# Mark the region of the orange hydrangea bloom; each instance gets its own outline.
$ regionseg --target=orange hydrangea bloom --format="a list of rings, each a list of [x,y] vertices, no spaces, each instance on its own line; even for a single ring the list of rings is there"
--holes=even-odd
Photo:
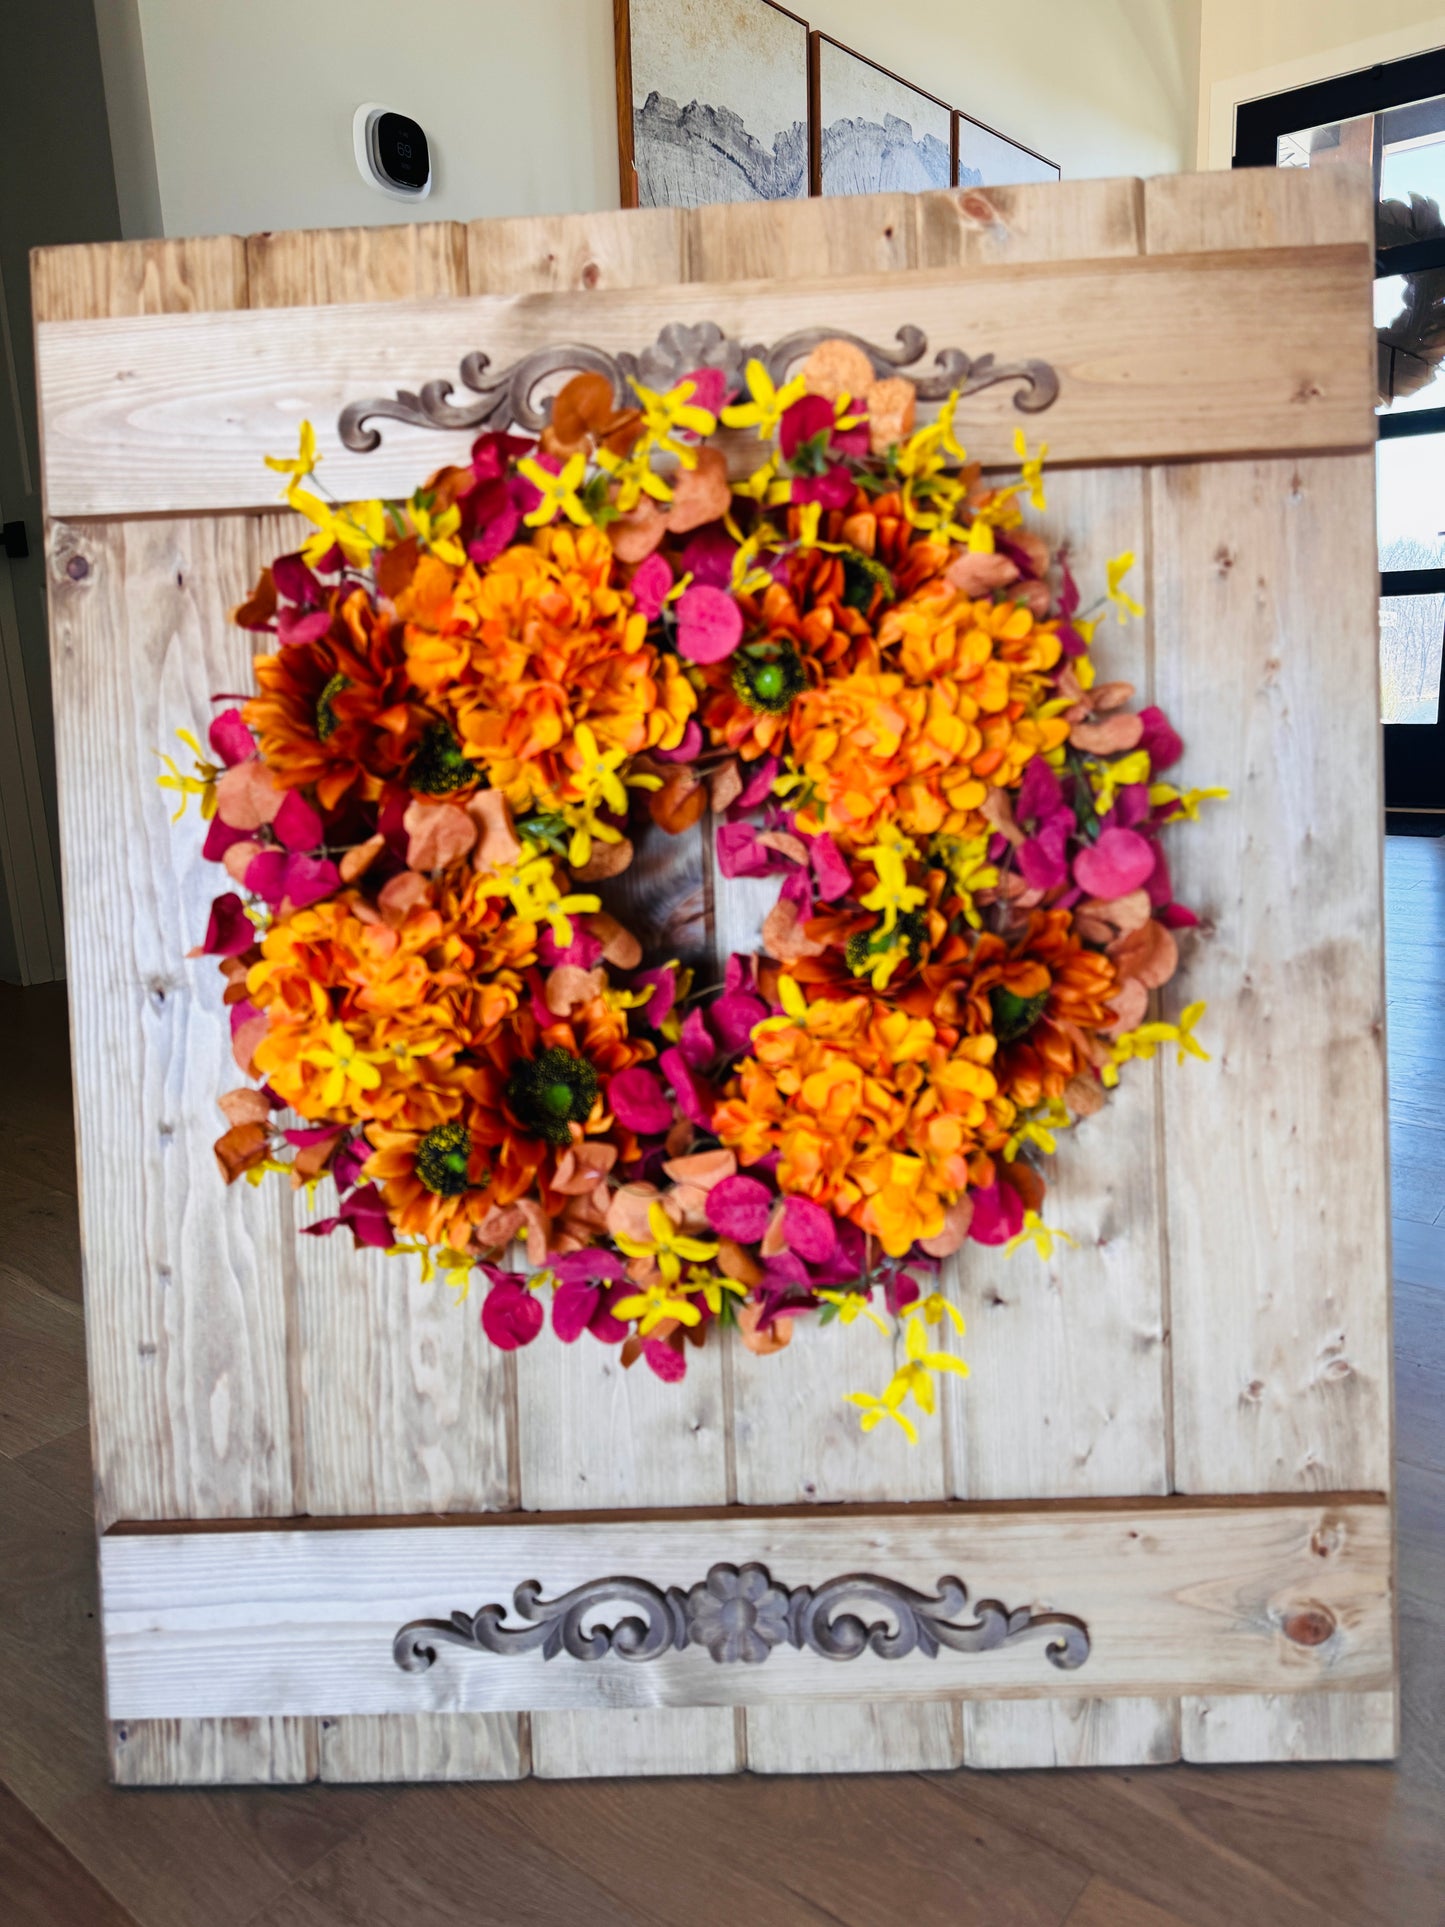
[[[776,1150],[779,1188],[823,1204],[878,1239],[886,1254],[902,1257],[915,1240],[940,1236],[947,1208],[971,1186],[993,1181],[991,1151],[1000,1147],[1014,1121],[1014,1107],[1001,1093],[993,1071],[994,1039],[984,1034],[948,1044],[932,1023],[863,996],[807,1004],[799,1015],[758,1026],[751,1047],[713,1115],[714,1130],[745,1166]]]
[[[470,562],[458,569],[430,554],[422,556],[410,584],[397,598],[410,674],[417,688],[450,723],[464,756],[479,765],[517,814],[585,796],[577,778],[574,733],[582,723],[590,728],[603,755],[676,748],[697,702],[694,691],[674,657],[660,654],[646,639],[647,621],[626,590],[615,585],[613,550],[603,530],[562,525],[539,529],[532,545],[510,548],[480,572]]]

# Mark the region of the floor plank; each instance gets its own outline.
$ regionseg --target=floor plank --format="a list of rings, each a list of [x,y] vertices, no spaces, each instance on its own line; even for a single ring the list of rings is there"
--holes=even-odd
[[[75,1922],[77,1927],[137,1927],[133,1916],[118,1905],[15,1796],[0,1786],[0,1887],[7,1927],[60,1927],[61,1923]]]

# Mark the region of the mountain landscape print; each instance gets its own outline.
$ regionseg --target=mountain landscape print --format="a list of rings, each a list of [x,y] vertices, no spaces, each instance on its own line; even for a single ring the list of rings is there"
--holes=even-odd
[[[805,196],[809,188],[807,29],[802,20],[765,0],[630,0],[630,66],[633,159],[638,206],[698,206],[712,202],[789,199]]]
[[[952,186],[952,109],[945,103],[912,86],[821,33],[813,33],[812,45],[820,134],[820,191],[828,195],[927,190]]]

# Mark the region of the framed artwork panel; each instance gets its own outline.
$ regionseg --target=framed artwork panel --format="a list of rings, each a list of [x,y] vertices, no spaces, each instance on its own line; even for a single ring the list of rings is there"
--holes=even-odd
[[[964,187],[1038,183],[1055,181],[1061,177],[1060,165],[965,114],[955,111],[953,130],[956,184]]]
[[[614,0],[621,193],[623,206],[692,206],[718,202],[788,200],[809,193],[808,31],[806,22],[771,0]]]
[[[830,195],[948,188],[954,181],[953,141],[954,113],[948,104],[816,30],[810,40],[813,117],[812,192]]]

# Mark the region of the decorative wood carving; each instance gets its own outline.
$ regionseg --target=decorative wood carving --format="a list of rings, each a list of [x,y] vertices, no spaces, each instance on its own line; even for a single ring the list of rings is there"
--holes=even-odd
[[[933,1598],[895,1580],[873,1574],[846,1574],[814,1587],[782,1588],[763,1563],[713,1564],[704,1580],[685,1591],[625,1575],[594,1580],[546,1601],[536,1580],[523,1582],[513,1593],[513,1609],[524,1625],[507,1627],[505,1608],[493,1602],[471,1615],[457,1610],[449,1621],[415,1620],[402,1627],[393,1640],[393,1658],[404,1671],[422,1672],[434,1665],[440,1641],[505,1657],[540,1650],[545,1661],[563,1654],[587,1662],[610,1656],[641,1663],[690,1645],[703,1646],[716,1663],[763,1663],[781,1643],[834,1660],[853,1660],[868,1651],[891,1661],[914,1653],[935,1659],[943,1645],[960,1652],[981,1652],[1036,1636],[1049,1640],[1044,1653],[1054,1667],[1073,1671],[1087,1660],[1091,1641],[1084,1621],[1068,1615],[1007,1608],[995,1600],[980,1601],[972,1623],[955,1623],[969,1601],[966,1585],[954,1576],[942,1577]],[[602,1624],[592,1616],[609,1605],[632,1607],[640,1611]],[[845,1605],[881,1607],[893,1617],[866,1621]]]
[[[381,430],[369,424],[381,417],[445,431],[522,429],[538,434],[546,423],[545,400],[537,391],[555,376],[594,372],[609,380],[619,404],[627,397],[632,379],[664,392],[697,368],[721,368],[734,388],[742,389],[746,363],[756,358],[778,385],[823,341],[842,338],[866,354],[876,373],[884,377],[912,368],[928,352],[927,334],[909,323],[897,329],[897,348],[882,347],[846,330],[818,327],[791,333],[769,346],[726,335],[714,321],[665,324],[654,343],[639,354],[609,352],[584,344],[556,344],[536,351],[493,373],[488,355],[477,351],[463,357],[458,378],[479,399],[459,405],[452,401],[453,383],[444,379],[427,382],[419,393],[400,389],[394,397],[349,403],[340,414],[337,431],[344,447],[364,454],[381,445]],[[1001,383],[1017,383],[1014,406],[1024,413],[1040,413],[1058,399],[1059,377],[1049,362],[1033,359],[997,363],[991,353],[974,358],[956,348],[944,348],[934,356],[934,372],[913,376],[920,401],[941,401],[956,389],[965,396]]]

